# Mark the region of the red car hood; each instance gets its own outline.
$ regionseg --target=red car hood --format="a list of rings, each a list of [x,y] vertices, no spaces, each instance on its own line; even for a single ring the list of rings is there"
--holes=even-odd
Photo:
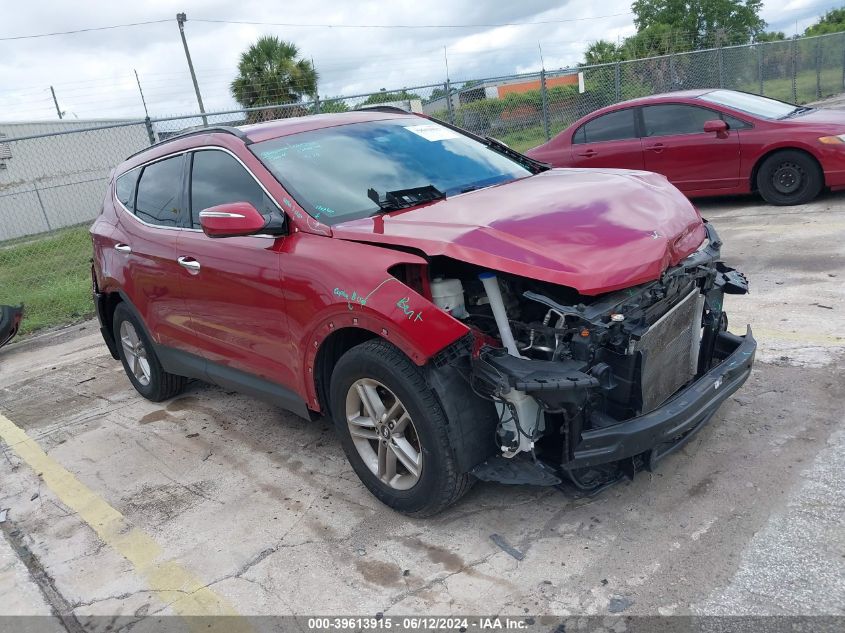
[[[664,270],[695,251],[706,235],[699,213],[681,193],[662,176],[648,172],[606,169],[554,169],[513,182],[453,197],[413,209],[335,224],[332,228],[334,238],[415,248],[431,256],[442,255],[490,269],[568,286],[583,294],[595,295],[657,279]]]
[[[839,110],[824,108],[819,108],[785,120],[791,123],[841,126],[845,126],[845,110]]]

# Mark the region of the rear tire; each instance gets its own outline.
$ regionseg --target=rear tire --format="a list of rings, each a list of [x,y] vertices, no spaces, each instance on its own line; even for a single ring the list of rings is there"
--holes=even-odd
[[[815,160],[806,153],[796,150],[783,150],[775,153],[764,160],[757,173],[757,188],[766,202],[779,206],[803,204],[815,198],[822,189],[824,182],[822,172]]]
[[[185,377],[172,374],[165,371],[155,353],[154,348],[146,333],[146,329],[137,317],[124,303],[119,303],[115,310],[113,321],[113,330],[119,356],[128,378],[138,392],[144,397],[154,402],[159,402],[173,397],[184,391],[187,381]]]
[[[332,373],[330,395],[332,416],[346,455],[359,478],[375,497],[397,511],[419,517],[434,515],[457,501],[472,486],[469,474],[458,472],[457,463],[448,435],[446,416],[432,389],[428,386],[421,371],[396,347],[384,340],[370,340],[353,348],[341,357]]]

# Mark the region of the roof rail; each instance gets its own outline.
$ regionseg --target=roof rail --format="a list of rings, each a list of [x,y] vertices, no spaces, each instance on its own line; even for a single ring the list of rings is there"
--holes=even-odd
[[[144,148],[126,157],[126,161],[152,148],[161,146],[175,140],[181,139],[190,136],[214,132],[231,134],[239,138],[247,145],[251,144],[251,141],[243,130],[233,126],[217,125],[213,126],[197,126],[186,129],[176,134]]]
[[[365,106],[357,108],[351,112],[358,111],[372,111],[389,113],[406,114],[418,114],[411,111],[405,110],[399,107],[395,106],[375,105]]]

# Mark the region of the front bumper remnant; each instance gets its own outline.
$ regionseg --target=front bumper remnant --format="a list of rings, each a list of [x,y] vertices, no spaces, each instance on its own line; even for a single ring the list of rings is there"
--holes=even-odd
[[[570,458],[562,467],[567,471],[615,462],[651,451],[657,451],[661,457],[709,420],[721,404],[741,387],[750,374],[754,360],[757,344],[748,325],[746,336],[741,337],[721,332],[715,345],[728,354],[720,363],[658,408],[646,414],[608,427],[584,431]]]

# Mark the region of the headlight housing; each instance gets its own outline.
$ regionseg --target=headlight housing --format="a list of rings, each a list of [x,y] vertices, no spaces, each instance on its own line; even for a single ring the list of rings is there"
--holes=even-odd
[[[821,137],[818,139],[819,143],[832,145],[845,144],[845,134],[840,135],[828,136]]]

